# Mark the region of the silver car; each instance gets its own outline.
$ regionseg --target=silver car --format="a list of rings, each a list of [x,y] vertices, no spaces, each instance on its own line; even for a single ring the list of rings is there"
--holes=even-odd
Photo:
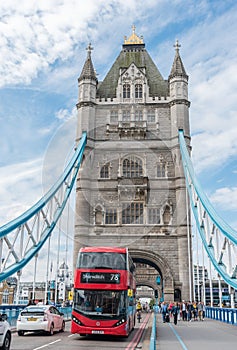
[[[46,332],[50,335],[53,335],[55,331],[59,331],[63,332],[65,328],[64,314],[59,311],[55,306],[51,305],[32,305],[27,307],[21,311],[17,320],[17,331],[19,336],[23,336],[27,332],[38,332],[42,331]]]
[[[0,349],[3,350],[8,350],[10,349],[11,339],[11,329],[9,324],[7,321],[7,315],[5,314],[0,314]]]

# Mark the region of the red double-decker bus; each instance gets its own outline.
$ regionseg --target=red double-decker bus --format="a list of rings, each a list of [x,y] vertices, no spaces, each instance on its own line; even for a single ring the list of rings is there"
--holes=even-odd
[[[128,336],[135,325],[136,299],[135,266],[127,248],[101,247],[85,247],[80,250],[78,257],[74,280],[74,290],[72,314],[71,333],[77,333],[81,335],[94,334],[100,334],[122,336]]]

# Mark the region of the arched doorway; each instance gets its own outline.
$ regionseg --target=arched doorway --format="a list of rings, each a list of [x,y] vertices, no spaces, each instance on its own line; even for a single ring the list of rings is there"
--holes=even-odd
[[[144,266],[146,265],[149,267],[147,273],[141,274],[140,279],[137,275],[137,286],[150,286],[153,290],[157,289],[158,293],[159,301],[174,301],[174,279],[171,273],[171,270],[166,260],[160,257],[159,254],[150,251],[135,249],[130,249],[129,247],[129,251],[136,265],[138,265],[139,270],[139,264]],[[156,273],[149,275],[149,270],[154,269]],[[158,275],[160,277],[158,285],[157,279]]]

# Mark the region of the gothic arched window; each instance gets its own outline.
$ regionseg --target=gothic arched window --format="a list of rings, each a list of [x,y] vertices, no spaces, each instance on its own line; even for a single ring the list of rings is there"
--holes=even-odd
[[[122,113],[122,121],[125,122],[130,122],[130,110],[123,110]]]
[[[143,119],[143,111],[142,110],[138,110],[136,111],[135,112],[135,121],[142,121]]]
[[[122,206],[122,224],[143,224],[143,220],[144,210],[143,203],[138,202],[134,203],[133,202],[131,203],[123,203]]]
[[[142,98],[142,84],[136,84],[135,87],[135,98]]]
[[[109,164],[106,164],[102,166],[100,170],[100,178],[105,178],[103,179],[108,178],[109,178]]]
[[[130,84],[124,84],[123,87],[123,98],[130,98],[130,90],[131,92]]]
[[[112,110],[110,114],[110,123],[114,124],[118,122],[118,111],[116,110]]]
[[[160,224],[160,209],[156,208],[149,208],[148,211],[148,223],[151,224]]]
[[[105,216],[105,224],[117,224],[117,209],[109,208],[111,209],[106,209]]]
[[[129,178],[134,178],[143,176],[143,171],[142,160],[136,157],[127,157],[127,158],[123,160],[123,164],[122,173],[124,177]]]
[[[148,109],[147,116],[147,122],[150,123],[155,123],[155,111],[151,109],[149,111]]]

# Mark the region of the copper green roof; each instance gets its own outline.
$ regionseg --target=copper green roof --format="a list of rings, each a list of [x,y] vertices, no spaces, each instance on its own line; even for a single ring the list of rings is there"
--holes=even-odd
[[[145,48],[145,44],[124,44],[122,50],[112,66],[110,70],[103,81],[99,83],[99,86],[97,90],[97,97],[102,98],[116,98],[116,89],[118,84],[119,74],[121,68],[127,69],[133,63],[139,68],[146,68],[146,76],[148,80],[149,92],[150,96],[168,96],[168,84],[166,80],[164,80],[156,66],[148,53]]]

